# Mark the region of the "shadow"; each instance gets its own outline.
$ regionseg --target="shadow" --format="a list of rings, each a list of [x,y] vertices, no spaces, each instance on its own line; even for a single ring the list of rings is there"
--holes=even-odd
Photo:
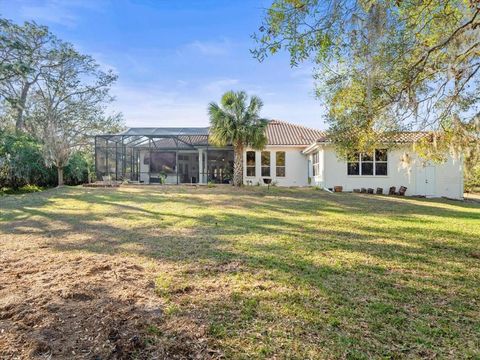
[[[155,263],[175,279],[166,291],[169,302],[181,308],[171,319],[186,319],[207,328],[209,347],[224,353],[226,357],[273,357],[288,354],[288,349],[296,349],[293,357],[388,357],[425,357],[469,353],[474,354],[478,309],[472,299],[480,299],[477,285],[480,224],[480,206],[453,201],[350,194],[330,194],[309,189],[249,188],[237,189],[220,186],[216,188],[161,187],[102,189],[71,188],[3,202],[0,207],[1,234],[12,241],[37,236],[45,248],[62,253],[88,253],[138,257]],[[330,345],[319,349],[319,342]]]

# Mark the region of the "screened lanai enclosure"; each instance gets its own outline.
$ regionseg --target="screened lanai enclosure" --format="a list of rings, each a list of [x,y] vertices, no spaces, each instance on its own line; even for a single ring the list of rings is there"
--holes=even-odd
[[[228,183],[232,180],[234,158],[232,146],[218,148],[209,143],[209,128],[131,128],[121,133],[100,135],[95,136],[95,164],[97,179],[101,179],[105,176],[109,176],[114,180],[147,184],[162,183],[168,184],[195,183]]]

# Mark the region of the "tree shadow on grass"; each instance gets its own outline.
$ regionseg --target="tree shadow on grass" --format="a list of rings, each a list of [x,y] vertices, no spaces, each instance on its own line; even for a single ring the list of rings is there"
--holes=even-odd
[[[110,248],[109,252],[125,251],[124,245],[139,244],[138,255],[155,258],[162,257],[163,249],[167,260],[198,259],[200,254],[188,250],[189,246],[198,250],[208,244],[206,254],[229,243],[231,239],[253,235],[266,238],[270,240],[287,239],[285,244],[296,249],[299,243],[307,251],[327,251],[340,249],[391,259],[415,256],[417,260],[429,262],[430,249],[435,248],[445,257],[440,261],[452,260],[460,255],[466,255],[475,251],[478,244],[477,234],[461,229],[452,229],[424,227],[425,222],[433,223],[435,219],[419,219],[407,214],[397,215],[402,209],[392,210],[390,204],[383,214],[386,220],[391,219],[398,222],[393,228],[376,226],[375,222],[367,223],[346,217],[332,223],[322,224],[322,214],[342,214],[345,210],[340,203],[322,195],[321,200],[305,198],[306,206],[302,207],[295,203],[266,199],[261,203],[251,199],[250,195],[234,208],[219,214],[217,210],[209,212],[205,207],[207,200],[194,197],[179,198],[176,192],[170,188],[170,197],[145,195],[143,199],[134,194],[133,201],[139,205],[131,205],[132,196],[114,191],[82,195],[68,193],[59,197],[63,199],[71,199],[106,207],[108,211],[85,212],[80,215],[64,212],[60,209],[46,209],[53,201],[46,196],[39,197],[38,201],[27,206],[18,206],[15,202],[9,205],[15,212],[15,218],[7,210],[0,218],[5,221],[3,228],[4,233],[17,234],[42,233],[59,246],[72,234],[84,235],[82,241],[75,241],[67,246],[79,249],[83,247]],[[108,221],[109,217],[133,223],[140,219],[152,220],[143,226],[125,227],[124,223],[114,224]],[[299,221],[295,217],[284,216],[283,208],[290,208],[306,217]],[[185,211],[163,210],[163,204],[167,202],[182,206]],[[368,212],[362,204],[358,211],[366,217],[377,217],[376,211]],[[380,243],[381,239],[393,240],[402,244]],[[203,210],[192,215],[187,214],[193,207]],[[183,221],[191,221],[184,227],[174,227]],[[52,227],[49,219],[58,224],[57,228]],[[143,208],[149,204],[155,204],[155,208]],[[479,214],[468,215],[467,219],[475,218]],[[238,208],[244,209],[242,213],[236,212]],[[330,225],[340,226],[332,230]],[[253,249],[257,244],[253,241],[251,245]],[[442,241],[453,238],[454,242]],[[370,202],[378,200],[366,199]],[[442,215],[434,212],[434,216]]]
[[[478,249],[478,229],[444,225],[451,219],[474,225],[479,216],[478,207],[440,201],[359,196],[320,194],[289,190],[267,193],[263,189],[230,194],[226,189],[177,191],[172,188],[155,194],[131,194],[114,191],[85,194],[78,190],[59,196],[90,205],[102,205],[123,223],[112,223],[103,211],[79,216],[45,208],[52,203],[48,198],[23,207],[9,205],[19,217],[9,218],[2,232],[10,236],[27,235],[33,228],[45,236],[49,247],[61,251],[80,250],[94,253],[121,254],[140,256],[156,261],[183,265],[176,274],[178,282],[191,282],[194,290],[186,293],[172,289],[170,296],[177,304],[192,303],[193,307],[184,304],[181,315],[212,325],[211,338],[218,348],[233,346],[229,341],[244,335],[248,338],[259,329],[274,329],[255,339],[246,340],[245,349],[234,347],[232,354],[263,352],[279,355],[295,346],[306,357],[319,341],[331,346],[321,354],[336,357],[346,356],[345,349],[352,349],[362,356],[427,356],[474,351],[478,311],[471,302],[479,297],[473,269],[478,266],[478,259],[470,255]],[[245,289],[240,292],[229,284],[239,277]],[[124,226],[141,219],[148,220],[144,225],[131,227]],[[391,221],[394,227],[375,223],[376,219]],[[238,264],[233,272],[228,271],[230,264]],[[57,222],[58,230],[51,226],[50,220]],[[218,283],[220,277],[226,281],[222,288]],[[201,287],[201,280],[210,285]],[[274,345],[280,338],[283,345]]]

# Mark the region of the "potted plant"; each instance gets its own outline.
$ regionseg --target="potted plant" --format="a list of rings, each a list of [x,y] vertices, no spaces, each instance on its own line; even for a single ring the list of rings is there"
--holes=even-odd
[[[162,172],[160,173],[159,174],[159,183],[162,185],[166,183],[167,175],[166,173]]]

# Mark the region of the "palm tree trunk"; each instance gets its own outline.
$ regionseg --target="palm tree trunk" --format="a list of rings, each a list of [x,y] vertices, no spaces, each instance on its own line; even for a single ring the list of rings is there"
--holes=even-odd
[[[242,186],[243,184],[243,146],[239,145],[236,145],[234,151],[234,167],[233,182],[234,186]]]

